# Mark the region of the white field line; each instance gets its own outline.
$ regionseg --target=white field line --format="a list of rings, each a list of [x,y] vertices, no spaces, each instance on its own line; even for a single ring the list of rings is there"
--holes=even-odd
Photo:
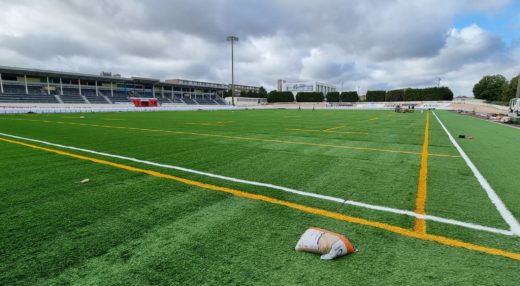
[[[94,154],[143,164],[186,172],[220,179],[245,184],[269,188],[278,190],[303,196],[315,198],[368,209],[397,214],[405,215],[413,217],[437,222],[447,224],[454,225],[470,229],[505,235],[514,235],[511,231],[465,222],[428,215],[423,215],[410,211],[370,204],[329,196],[308,192],[301,191],[281,186],[271,184],[245,180],[199,171],[182,167],[157,163],[149,161],[101,152],[80,148],[58,144],[40,140],[27,138],[4,133],[0,133],[1,136],[13,138],[42,144],[51,146]]]
[[[448,136],[450,140],[467,164],[482,187],[486,192],[489,198],[496,208],[504,220],[510,227],[511,232],[516,235],[520,237],[520,225],[516,219],[508,209],[487,181],[480,172],[467,155],[453,137],[437,115],[433,112],[434,115],[441,126]]]

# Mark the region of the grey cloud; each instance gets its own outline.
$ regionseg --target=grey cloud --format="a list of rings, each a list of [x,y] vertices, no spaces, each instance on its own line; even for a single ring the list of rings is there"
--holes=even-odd
[[[4,47],[33,58],[41,59],[44,58],[51,58],[57,55],[67,57],[84,54],[88,54],[89,50],[84,47],[81,42],[71,39],[55,36],[27,35],[22,37],[4,36],[0,36],[0,41]]]
[[[0,65],[33,65],[38,68],[48,68],[98,73],[103,69],[130,75],[150,76],[163,79],[177,77],[226,82],[230,79],[229,45],[225,40],[226,35],[235,34],[241,38],[236,47],[236,77],[238,82],[251,85],[262,84],[273,89],[277,79],[317,79],[354,88],[360,84],[365,88],[385,88],[428,85],[441,75],[461,93],[467,94],[471,89],[470,82],[484,70],[500,69],[512,72],[519,61],[509,54],[518,46],[507,47],[501,40],[477,26],[470,26],[460,30],[452,30],[455,15],[476,11],[494,13],[509,5],[507,0],[446,1],[432,0],[411,1],[393,0],[325,0],[321,1],[301,0],[242,1],[238,0],[193,1],[139,0],[74,0],[20,1],[0,0],[0,51]],[[483,67],[480,72],[464,73],[469,67]]]

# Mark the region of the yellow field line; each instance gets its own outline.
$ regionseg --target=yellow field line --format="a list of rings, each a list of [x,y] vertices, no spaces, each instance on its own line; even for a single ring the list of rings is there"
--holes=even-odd
[[[335,127],[326,129],[322,130],[324,131],[332,131],[342,128],[346,127],[344,126],[346,125],[343,125]]]
[[[219,122],[195,122],[185,123],[183,124],[194,125],[211,126],[227,126],[224,124],[236,122],[234,121],[221,121]]]
[[[368,133],[369,132],[364,132],[346,131],[336,131],[318,130],[307,129],[291,128],[285,128],[285,130],[292,131],[312,132],[326,133],[330,133],[347,134],[360,134],[367,135]]]
[[[369,119],[369,121],[378,120],[379,118],[378,117],[374,117],[374,118]]]
[[[305,142],[297,141],[292,141],[273,139],[266,139],[249,137],[224,135],[192,132],[167,130],[157,129],[141,128],[120,126],[104,125],[84,123],[68,122],[58,121],[42,120],[11,118],[2,118],[1,119],[24,121],[29,121],[46,123],[50,123],[72,125],[119,129],[153,132],[158,132],[189,135],[197,136],[212,137],[239,140],[256,141],[278,143],[297,145],[301,145],[322,147],[344,149],[348,149],[366,151],[371,151],[393,153],[420,155],[422,153],[411,151],[396,150],[390,149],[386,149],[340,145]],[[429,154],[430,156],[460,158],[460,155],[440,154]]]
[[[515,253],[500,249],[483,246],[441,236],[425,234],[380,222],[363,219],[325,210],[307,206],[278,199],[263,195],[254,194],[230,188],[218,186],[183,178],[150,170],[130,166],[104,160],[58,150],[39,146],[0,137],[0,141],[2,141],[66,156],[109,166],[134,172],[142,173],[159,178],[170,179],[187,185],[194,186],[210,190],[228,193],[239,197],[261,201],[294,209],[304,212],[341,221],[368,226],[384,230],[405,236],[433,242],[453,247],[461,248],[504,257],[520,261],[520,253]]]
[[[425,215],[425,206],[427,195],[427,180],[428,158],[429,132],[429,111],[427,111],[426,116],[426,121],[424,135],[424,140],[422,149],[421,162],[419,176],[418,185],[418,189],[416,201],[416,207],[415,212],[419,214]],[[426,221],[421,218],[416,218],[415,223],[414,230],[419,233],[426,234]]]
[[[208,126],[225,126],[225,125],[217,123],[185,123],[183,124],[192,125]]]

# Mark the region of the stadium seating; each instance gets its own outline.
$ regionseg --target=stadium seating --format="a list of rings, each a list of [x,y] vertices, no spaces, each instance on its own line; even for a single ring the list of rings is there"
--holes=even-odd
[[[157,98],[160,104],[216,105],[226,105],[226,102],[220,97],[213,94],[206,94],[189,97],[177,92],[172,93],[169,89],[164,91],[164,99],[162,91],[156,91],[152,94],[152,90],[139,90],[115,88],[113,91],[102,87],[97,90],[92,86],[82,87],[80,96],[79,87],[74,85],[63,85],[63,95],[58,95],[62,92],[59,86],[51,90],[52,94],[48,94],[44,85],[34,84],[26,86],[21,84],[3,83],[4,93],[0,94],[0,102],[7,103],[60,103],[59,98],[65,104],[105,104],[130,103],[130,97]]]
[[[82,88],[82,95],[86,96],[87,95],[91,95],[96,96],[96,91],[95,89],[87,88]]]
[[[165,97],[166,98],[159,97],[157,98],[158,100],[161,104],[166,104],[164,103],[168,104],[173,103],[169,98]]]
[[[215,102],[220,105],[227,105],[227,104],[222,98],[218,98],[214,100],[216,101]]]
[[[198,103],[192,99],[188,97],[183,97],[182,100],[185,103],[191,105],[197,105]]]
[[[60,96],[62,101],[66,104],[86,104],[85,100],[78,94],[68,94],[64,93],[64,94]]]
[[[51,95],[47,95],[39,94],[40,95],[32,94],[25,94],[25,87],[24,89],[24,93],[22,94],[0,94],[0,103],[59,103],[55,97],[55,96]]]
[[[25,86],[19,85],[13,85],[5,84],[3,85],[4,93],[7,94],[25,94],[26,92]]]
[[[70,95],[74,96],[75,95],[79,96],[79,89],[77,88],[67,87],[63,87],[63,94],[66,95]]]
[[[105,97],[100,95],[101,96],[91,95],[85,95],[85,98],[92,104],[108,104],[110,103],[106,101]]]
[[[178,94],[174,94],[173,98],[171,99],[173,103],[180,104],[184,104],[184,101],[182,101],[182,95]]]
[[[196,100],[197,102],[202,105],[216,105],[217,103],[213,100],[208,97],[206,97],[202,96],[204,97],[198,98]]]
[[[37,95],[44,94],[45,94],[45,91],[44,93],[41,86],[28,86],[28,90],[29,94]]]

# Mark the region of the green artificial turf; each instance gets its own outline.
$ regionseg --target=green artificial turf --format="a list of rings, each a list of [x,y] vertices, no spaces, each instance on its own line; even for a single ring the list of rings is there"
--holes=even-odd
[[[465,151],[469,157],[506,205],[517,218],[520,217],[520,177],[519,173],[520,157],[520,129],[490,122],[452,112],[438,112],[438,115],[445,124],[450,132]],[[459,135],[465,135],[466,139],[458,138]]]
[[[363,285],[402,284],[406,285],[477,284],[515,285],[520,273],[519,261],[406,237],[371,227],[338,221],[263,202],[255,201],[115,168],[0,141],[0,246],[0,285],[67,285],[143,285],[147,284],[180,285],[222,284],[243,285],[346,284]],[[1,116],[0,132],[189,168],[238,178],[275,184],[295,189],[414,211],[426,113],[398,114],[387,111],[334,111],[248,110],[242,111],[72,114]],[[508,228],[461,158],[429,156],[426,213],[503,229]],[[303,197],[274,190],[90,154],[85,155],[253,193],[260,194],[407,228],[413,228],[413,218]],[[294,252],[293,248],[299,237],[311,225],[346,234],[361,250],[356,254],[330,262],[319,261],[319,256]],[[475,150],[488,146],[484,142],[496,139],[478,134],[479,124],[489,124],[471,118],[451,118],[459,115],[442,112],[438,113],[449,128],[475,128],[473,143],[483,141],[480,146],[472,147],[465,141],[460,143],[513,212],[519,209],[520,203],[514,180],[501,185],[492,165],[478,159],[481,154]],[[427,232],[518,253],[520,246],[518,238],[427,222]],[[434,117],[430,116],[430,154],[458,155]],[[347,149],[340,146],[416,152],[410,154],[361,149]],[[286,129],[322,130],[339,127],[333,132],[310,132]],[[511,141],[519,134],[500,130]],[[105,126],[156,129],[150,130],[111,128]],[[88,184],[77,183],[85,178],[91,178]],[[495,149],[500,159],[508,157]],[[490,123],[490,130],[502,128]],[[70,125],[74,123],[106,126]]]

